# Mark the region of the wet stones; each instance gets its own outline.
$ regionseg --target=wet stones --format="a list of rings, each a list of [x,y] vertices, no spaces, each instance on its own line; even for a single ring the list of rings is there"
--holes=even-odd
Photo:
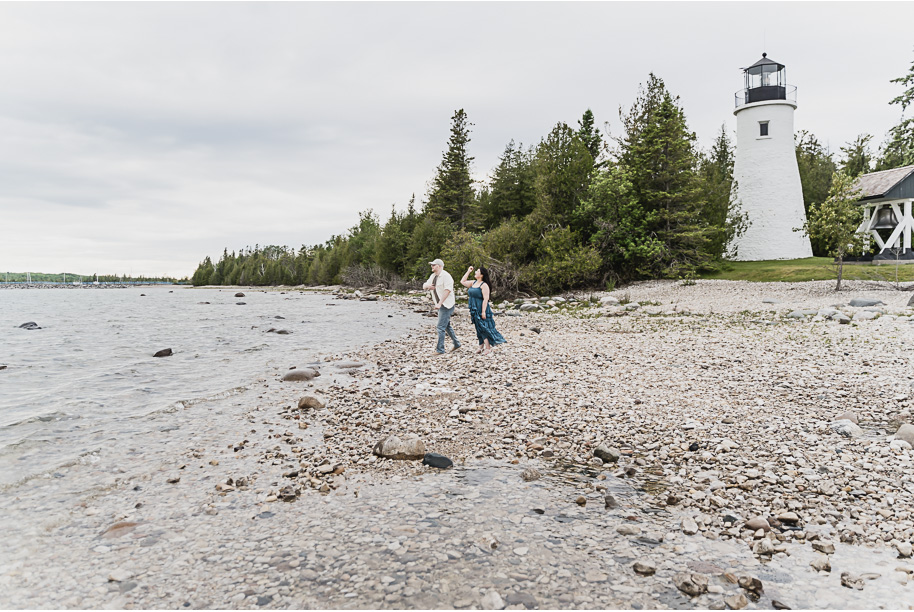
[[[426,450],[424,442],[414,435],[403,439],[396,436],[389,436],[376,443],[372,450],[374,455],[384,458],[402,460],[419,460],[425,458]]]
[[[315,369],[309,368],[296,368],[290,370],[282,376],[282,381],[287,382],[294,382],[309,381],[316,377],[320,376],[320,372]]]
[[[299,399],[298,405],[298,409],[302,410],[309,409],[322,409],[326,407],[326,401],[316,395],[312,395],[308,394]]]
[[[679,572],[673,576],[673,582],[677,589],[690,596],[695,597],[707,592],[708,582],[708,577],[699,573],[685,572]]]
[[[152,356],[158,358],[163,357],[172,356],[173,352],[171,348],[167,348],[158,351]]]
[[[618,462],[622,452],[617,448],[611,447],[604,443],[602,443],[595,448],[593,452],[594,456],[600,459],[605,463],[613,463]]]
[[[436,453],[426,453],[423,458],[422,464],[431,467],[439,469],[446,469],[453,466],[453,461],[446,456]]]

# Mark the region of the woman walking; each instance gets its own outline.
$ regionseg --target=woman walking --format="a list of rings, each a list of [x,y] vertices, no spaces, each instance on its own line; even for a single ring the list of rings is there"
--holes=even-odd
[[[468,280],[468,275],[475,270],[471,265],[460,281],[468,290],[468,304],[472,320],[476,330],[479,346],[477,353],[488,354],[492,347],[507,342],[496,329],[491,309],[489,303],[491,282],[487,268],[481,267],[476,270],[474,275],[475,281]]]

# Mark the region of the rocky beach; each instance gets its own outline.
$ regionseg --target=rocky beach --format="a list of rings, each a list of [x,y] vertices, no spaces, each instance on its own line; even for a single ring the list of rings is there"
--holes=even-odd
[[[489,355],[475,355],[475,337],[465,305],[452,318],[463,348],[440,357],[433,354],[434,318],[420,331],[355,350],[268,371],[255,383],[220,400],[184,407],[181,428],[171,428],[169,412],[150,416],[152,428],[143,453],[124,447],[115,464],[90,456],[24,490],[7,490],[0,502],[7,545],[0,559],[0,605],[11,608],[441,608],[480,609],[591,608],[910,608],[914,599],[914,433],[911,353],[914,325],[911,293],[872,283],[854,282],[837,294],[832,282],[764,283],[698,281],[639,283],[616,291],[506,303],[497,301],[496,325],[509,342]],[[419,319],[429,307],[423,295],[377,296]],[[450,458],[453,468],[432,468],[427,452]],[[367,310],[376,298],[340,291],[336,299],[362,299]],[[88,491],[72,482],[95,482]]]

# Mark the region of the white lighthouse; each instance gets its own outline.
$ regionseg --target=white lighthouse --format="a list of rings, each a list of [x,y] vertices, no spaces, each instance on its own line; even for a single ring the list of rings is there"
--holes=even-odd
[[[803,233],[792,230],[803,226],[806,220],[800,177],[795,152],[793,122],[796,105],[796,87],[787,84],[785,66],[767,58],[764,52],[762,58],[744,71],[744,88],[736,93],[737,142],[734,166],[734,188],[743,213],[748,217],[749,227],[738,240],[735,260],[748,261],[807,258],[813,256],[809,239]]]

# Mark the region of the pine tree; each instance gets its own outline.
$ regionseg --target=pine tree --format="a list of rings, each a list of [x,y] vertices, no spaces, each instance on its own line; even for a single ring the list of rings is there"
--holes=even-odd
[[[467,146],[470,140],[469,135],[471,125],[463,109],[458,109],[452,117],[451,134],[448,143],[448,148],[443,155],[442,161],[432,182],[432,188],[429,194],[426,208],[435,218],[446,220],[454,224],[463,229],[471,219],[474,200],[473,181],[471,175],[471,164],[474,158],[468,155]]]
[[[641,208],[657,220],[648,228],[649,235],[656,236],[664,248],[649,268],[656,275],[673,278],[692,274],[696,271],[710,266],[714,258],[710,248],[715,231],[701,216],[704,203],[696,174],[698,158],[694,149],[695,135],[688,130],[684,113],[677,101],[666,89],[662,80],[651,73],[647,84],[627,114],[620,113],[626,133],[620,140],[619,160],[624,167]]]
[[[584,144],[596,165],[602,149],[602,137],[599,129],[594,127],[594,115],[589,107],[584,113],[581,119],[578,121],[579,127],[577,134],[579,138]]]
[[[574,212],[578,207],[589,186],[594,167],[593,158],[580,138],[567,124],[560,122],[555,126],[547,137],[542,140],[536,150],[534,165],[536,174],[535,183],[538,207],[542,212],[547,223],[565,225],[572,220]]]
[[[838,169],[831,153],[819,143],[815,136],[804,130],[795,135],[795,148],[803,195],[805,212],[808,217],[813,209],[820,204],[827,198],[833,176]],[[817,256],[826,256],[826,248],[817,237],[811,235],[810,240],[813,254]]]
[[[513,217],[522,218],[531,212],[536,204],[535,173],[532,161],[532,152],[524,152],[522,144],[516,145],[512,139],[506,147],[491,178],[488,195],[481,208],[485,228],[490,229],[498,224],[501,220]]]
[[[866,134],[860,134],[852,143],[848,143],[845,147],[840,148],[845,157],[841,164],[841,172],[855,177],[869,172],[872,164],[872,156],[869,150],[869,143],[872,139],[872,135]]]

